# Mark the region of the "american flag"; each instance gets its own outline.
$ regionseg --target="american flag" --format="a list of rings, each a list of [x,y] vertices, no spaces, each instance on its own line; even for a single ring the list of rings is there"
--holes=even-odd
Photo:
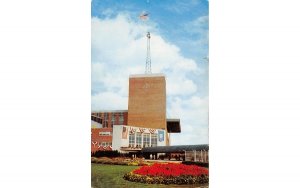
[[[144,12],[140,14],[139,18],[142,20],[148,20],[149,16],[148,18],[149,14]]]
[[[127,139],[128,131],[128,130],[124,125],[122,133],[122,139]]]

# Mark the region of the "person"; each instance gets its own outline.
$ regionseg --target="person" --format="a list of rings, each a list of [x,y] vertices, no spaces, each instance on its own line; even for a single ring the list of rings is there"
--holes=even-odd
[[[152,154],[150,154],[150,158],[152,161]]]

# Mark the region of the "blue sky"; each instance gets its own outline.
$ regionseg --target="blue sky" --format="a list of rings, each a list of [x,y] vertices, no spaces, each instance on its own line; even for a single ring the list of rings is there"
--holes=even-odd
[[[92,0],[92,96],[92,110],[116,110],[127,109],[128,91],[128,76],[131,74],[144,74],[146,54],[146,32],[151,31],[151,49],[152,73],[165,73],[167,82],[167,118],[181,118],[182,133],[178,134],[172,134],[171,139],[171,144],[204,144],[208,143],[208,62],[206,58],[208,57],[208,0],[166,0],[162,1],[156,0]],[[149,19],[146,21],[139,20],[139,15],[143,12],[149,12]]]
[[[208,50],[208,45],[203,45],[201,51],[197,50],[197,46],[190,44],[195,40],[203,37],[199,34],[201,30],[208,31],[208,22],[207,22],[199,27],[193,27],[196,23],[197,18],[204,16],[208,16],[208,1],[206,0],[132,0],[92,0],[92,16],[95,17],[104,18],[103,19],[115,16],[122,12],[126,12],[138,20],[138,17],[143,10],[150,14],[150,21],[156,23],[160,34],[162,36],[167,40],[181,47],[182,53],[188,57],[194,58],[200,61],[204,60],[200,58],[207,56]],[[108,10],[111,11],[108,17]],[[189,31],[190,27],[194,28]]]

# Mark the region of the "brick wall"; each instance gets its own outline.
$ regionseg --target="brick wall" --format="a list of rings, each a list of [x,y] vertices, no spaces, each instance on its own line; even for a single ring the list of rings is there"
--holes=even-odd
[[[112,128],[92,128],[91,131],[91,151],[93,152],[98,150],[102,150],[103,149],[99,149],[98,144],[101,144],[103,142],[107,142],[112,143],[112,134],[108,136],[104,136],[99,134],[99,132],[112,132]]]
[[[129,88],[128,111],[128,125],[150,128],[155,128],[166,129],[166,84],[164,75],[155,75],[151,76],[147,75],[143,76],[134,76],[134,75],[129,78]]]

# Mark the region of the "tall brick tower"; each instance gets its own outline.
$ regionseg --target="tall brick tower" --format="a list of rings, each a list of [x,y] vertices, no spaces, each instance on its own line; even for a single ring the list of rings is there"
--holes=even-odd
[[[147,54],[146,61],[145,74],[130,75],[129,80],[129,87],[128,110],[128,125],[139,127],[157,129],[165,129],[166,145],[169,145],[169,137],[167,133],[166,104],[166,82],[164,74],[152,74],[151,67],[150,44],[150,32],[147,32]]]
[[[130,75],[129,80],[129,99],[128,106],[128,125],[150,128],[159,129],[163,129],[167,130],[166,127],[166,85],[165,76],[162,74],[141,74],[137,75]]]

